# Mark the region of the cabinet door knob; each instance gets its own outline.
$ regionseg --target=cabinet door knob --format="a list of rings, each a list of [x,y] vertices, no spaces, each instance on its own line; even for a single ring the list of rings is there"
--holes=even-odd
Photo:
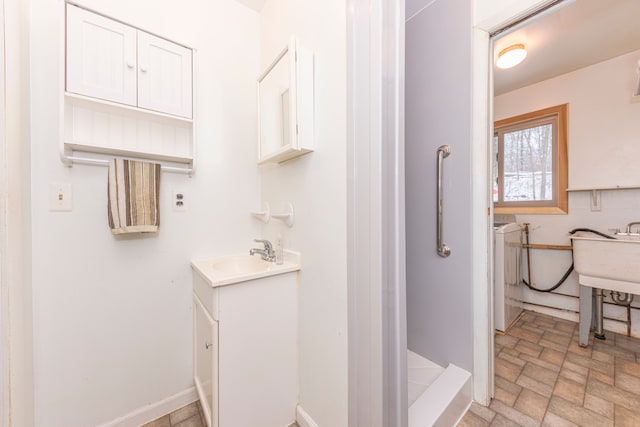
[[[130,69],[133,69],[134,67],[135,66],[131,63],[127,63],[127,67]]]
[[[210,349],[213,345],[213,343],[209,343],[205,342],[205,348],[206,350]]]
[[[143,73],[146,73],[147,72],[147,68],[143,67],[140,67],[140,71]]]

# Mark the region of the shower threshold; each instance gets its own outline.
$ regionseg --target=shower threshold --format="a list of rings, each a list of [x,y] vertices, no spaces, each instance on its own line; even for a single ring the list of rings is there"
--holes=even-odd
[[[456,425],[470,406],[472,394],[471,373],[452,364],[445,368],[409,350],[407,350],[407,357],[408,397],[409,427],[438,426],[447,426]]]

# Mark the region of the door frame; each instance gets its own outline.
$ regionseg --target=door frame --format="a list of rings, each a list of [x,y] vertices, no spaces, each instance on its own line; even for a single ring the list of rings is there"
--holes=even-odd
[[[348,265],[349,427],[400,427],[407,426],[406,331],[404,191],[404,0],[347,0],[348,114],[347,195]]]
[[[5,108],[6,102],[5,93],[6,81],[5,64],[6,60],[5,51],[5,11],[4,0],[0,0],[0,125],[0,427],[9,427],[11,409],[10,402],[10,339],[9,306],[9,286],[7,278],[7,267],[6,263],[7,255],[7,222],[6,218],[8,198],[6,136],[6,121]]]
[[[522,21],[541,11],[549,12],[575,0],[517,0],[499,10],[496,8],[491,16],[479,22],[474,22],[473,37],[472,81],[472,174],[473,212],[472,225],[473,256],[474,344],[474,371],[473,376],[474,400],[480,404],[488,406],[494,394],[494,294],[493,290],[494,276],[493,229],[492,170],[494,153],[492,142],[494,129],[493,124],[493,34]],[[480,277],[487,277],[485,282]]]

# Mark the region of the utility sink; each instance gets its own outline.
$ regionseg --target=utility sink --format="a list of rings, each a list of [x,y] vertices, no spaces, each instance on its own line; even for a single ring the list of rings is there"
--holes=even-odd
[[[292,251],[284,251],[284,262],[279,264],[262,260],[259,255],[230,255],[213,258],[194,260],[191,262],[192,268],[200,273],[209,283],[213,287],[232,284],[285,273],[300,270],[300,254]]]
[[[595,315],[596,337],[601,339],[602,329],[602,289],[634,294],[640,294],[640,236],[636,235],[620,234],[614,235],[615,239],[607,239],[592,233],[580,231],[571,236],[573,251],[574,269],[578,273],[579,291],[579,345],[585,347],[589,344],[589,331],[592,326],[592,317],[594,288],[596,288],[595,297],[596,317]]]
[[[607,239],[592,233],[580,231],[571,236],[573,247],[574,268],[579,275],[579,283],[587,286],[637,294],[640,290],[640,235],[615,235],[615,240]]]

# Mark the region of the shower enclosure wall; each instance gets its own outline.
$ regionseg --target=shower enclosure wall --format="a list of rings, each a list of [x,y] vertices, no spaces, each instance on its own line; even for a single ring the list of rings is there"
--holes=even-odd
[[[452,364],[469,373],[473,371],[473,311],[471,223],[472,204],[471,187],[471,93],[472,29],[471,2],[466,0],[407,1],[405,81],[405,145],[407,305],[407,327],[408,349],[417,355],[444,368]],[[437,151],[442,144],[450,147],[450,155],[443,155]],[[437,245],[440,240],[450,248],[450,255]],[[441,204],[437,193],[437,185],[441,186]],[[410,408],[408,425],[412,426],[412,412]],[[443,167],[438,174],[437,164]],[[412,380],[410,369],[409,374],[410,388]]]

